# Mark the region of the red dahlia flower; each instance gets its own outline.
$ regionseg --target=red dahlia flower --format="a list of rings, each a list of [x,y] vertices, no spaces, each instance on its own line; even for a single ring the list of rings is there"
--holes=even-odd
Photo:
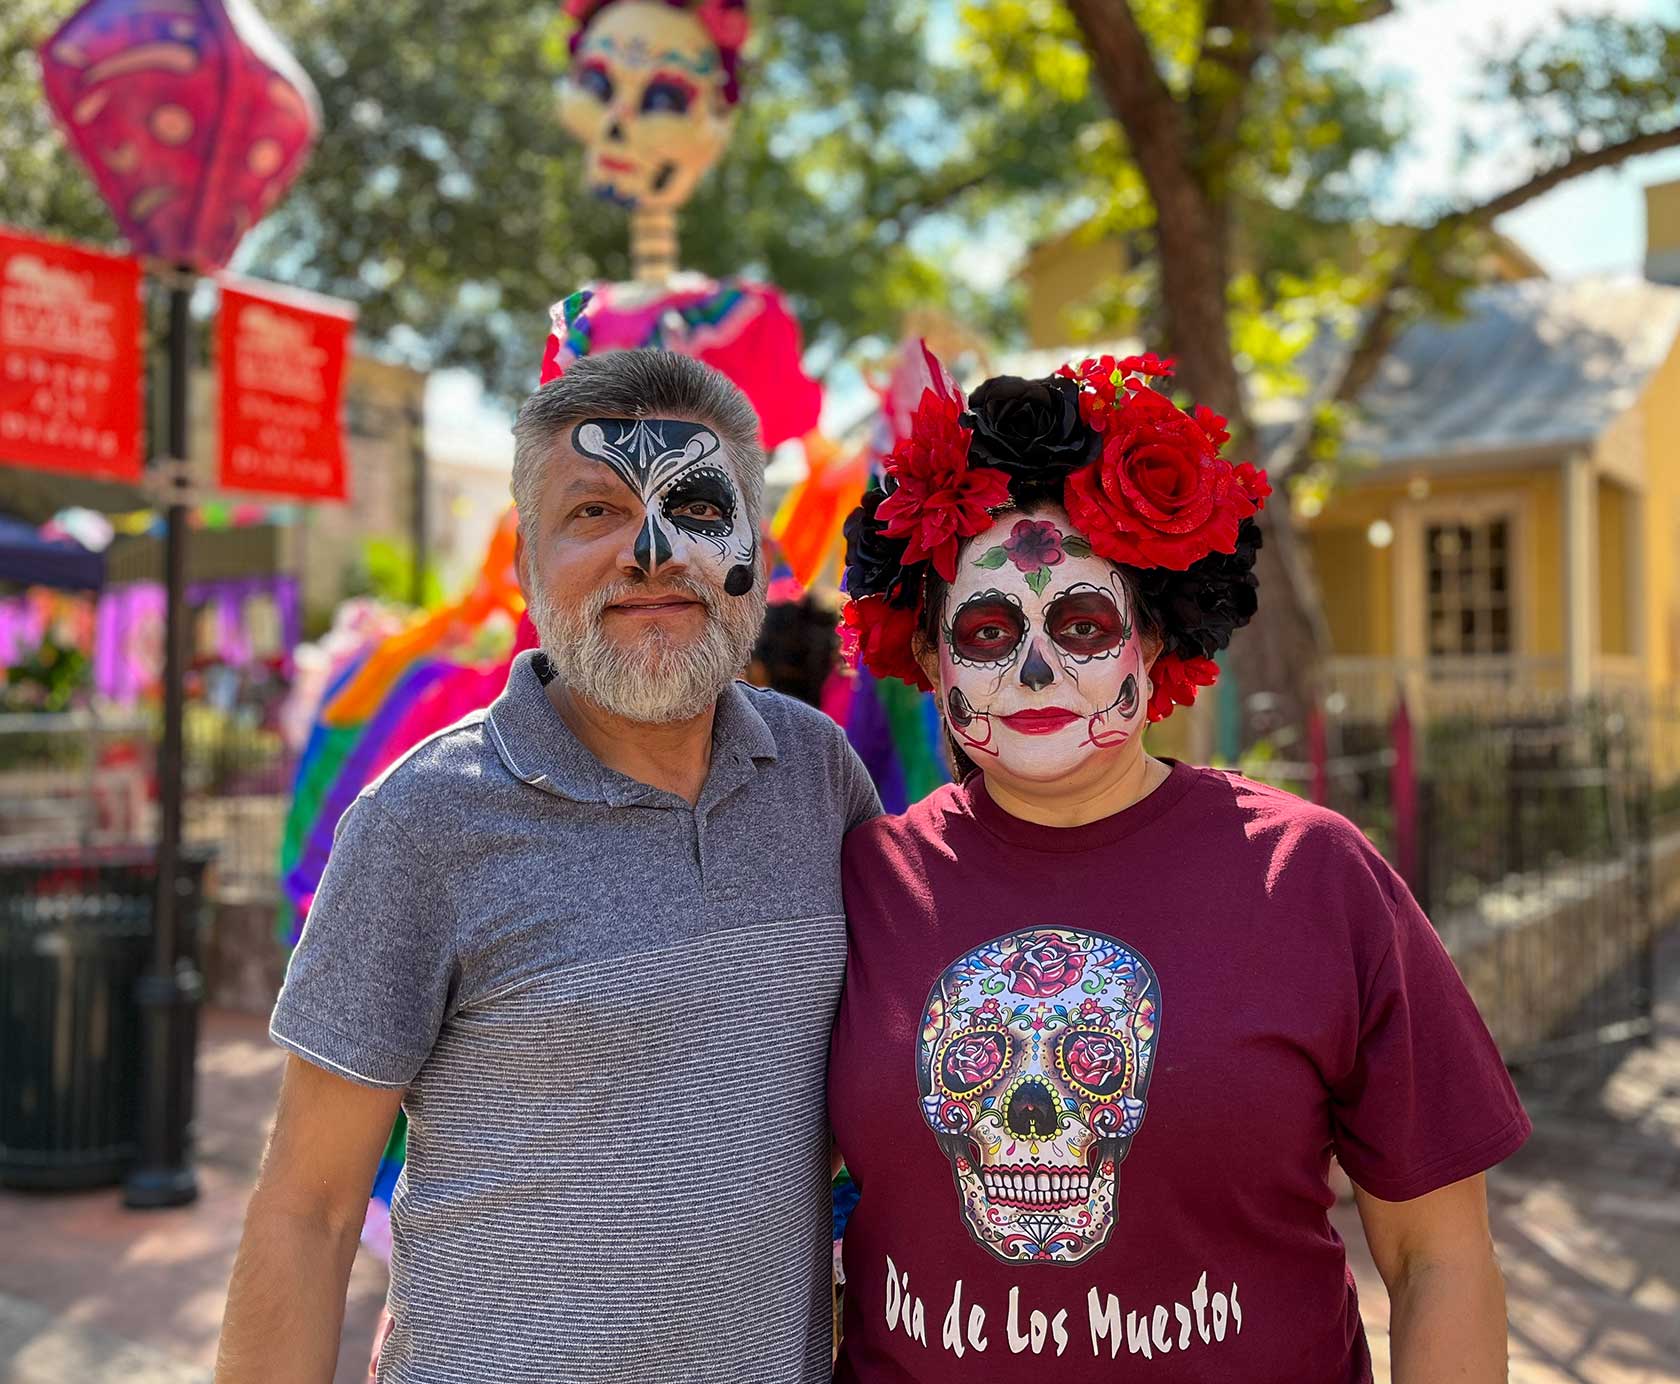
[[[916,607],[906,609],[892,606],[884,595],[871,595],[849,600],[843,608],[840,635],[843,656],[851,667],[862,666],[877,678],[896,678],[923,691],[934,690],[913,655],[913,639],[919,621]]]
[[[906,539],[905,566],[929,559],[945,581],[955,581],[960,540],[985,532],[992,522],[990,510],[1008,502],[1008,476],[993,468],[969,466],[970,430],[959,424],[963,403],[958,397],[942,397],[930,389],[924,392],[913,421],[911,435],[898,444],[885,466],[897,486],[875,513],[887,537]]]
[[[1153,689],[1148,708],[1148,719],[1153,724],[1171,715],[1177,705],[1192,706],[1200,688],[1213,685],[1218,677],[1219,667],[1211,658],[1187,658],[1177,654],[1163,653],[1149,671]]]

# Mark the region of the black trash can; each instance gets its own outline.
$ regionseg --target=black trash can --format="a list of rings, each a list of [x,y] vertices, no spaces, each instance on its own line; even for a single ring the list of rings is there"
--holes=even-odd
[[[138,1155],[141,1037],[136,988],[150,961],[156,865],[150,846],[0,854],[0,1185],[38,1189],[86,1188],[118,1183]],[[208,852],[182,851],[181,962],[196,968]]]

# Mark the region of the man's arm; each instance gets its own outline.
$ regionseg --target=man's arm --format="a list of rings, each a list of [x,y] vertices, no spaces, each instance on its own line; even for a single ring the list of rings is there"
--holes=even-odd
[[[403,1091],[363,1087],[292,1056],[284,1073],[275,1126],[251,1202],[232,1276],[215,1369],[215,1384],[330,1384],[336,1366],[348,1281],[372,1185]]]
[[[1390,1294],[1393,1384],[1504,1384],[1507,1378],[1508,1334],[1504,1285],[1495,1258],[1488,1220],[1484,1175],[1477,1175],[1407,1202],[1385,1202],[1355,1186],[1356,1201],[1374,1260]]]

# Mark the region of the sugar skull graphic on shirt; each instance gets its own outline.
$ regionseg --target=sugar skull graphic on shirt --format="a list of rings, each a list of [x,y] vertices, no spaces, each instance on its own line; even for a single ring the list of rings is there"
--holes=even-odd
[[[950,1161],[962,1216],[975,1241],[1003,1262],[1079,1263],[1105,1245],[1114,1229],[1120,1167],[1144,1119],[1160,1014],[1158,981],[1150,964],[1130,947],[1106,935],[1045,925],[996,938],[956,959],[934,982],[922,1016],[917,1061],[923,1116]]]

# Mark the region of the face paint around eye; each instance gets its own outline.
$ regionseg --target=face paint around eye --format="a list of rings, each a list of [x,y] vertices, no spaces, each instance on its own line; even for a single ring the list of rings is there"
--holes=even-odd
[[[1131,623],[1109,592],[1082,583],[1054,599],[1046,609],[1045,626],[1052,640],[1070,655],[1082,661],[1115,655],[1132,637]]]
[[[1026,631],[1026,620],[1020,607],[1000,592],[987,591],[970,598],[956,613],[946,631],[948,646],[954,658],[970,664],[987,664],[1000,663],[1013,658]]]
[[[710,570],[728,595],[744,596],[755,587],[757,539],[732,477],[717,459],[723,445],[713,429],[690,420],[644,419],[586,419],[572,430],[572,446],[581,455],[609,467],[644,506],[645,518],[633,552],[636,564],[650,579],[675,558]]]

